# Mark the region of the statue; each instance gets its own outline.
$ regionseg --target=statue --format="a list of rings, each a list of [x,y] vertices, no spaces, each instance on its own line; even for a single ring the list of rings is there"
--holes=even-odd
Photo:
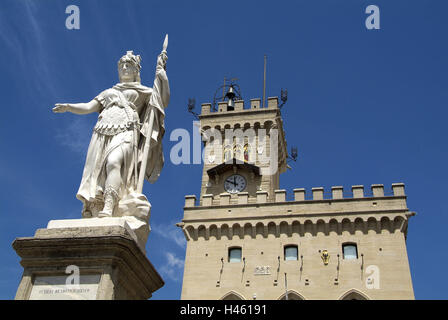
[[[153,88],[147,87],[140,83],[141,58],[128,51],[118,62],[118,73],[120,82],[111,88],[105,90],[88,103],[57,103],[53,109],[55,113],[69,112],[79,114],[99,113],[98,120],[94,128],[88,150],[81,182],[76,197],[83,202],[82,218],[124,217],[142,243],[146,243],[149,230],[150,203],[142,192],[144,178],[152,183],[157,180],[163,165],[162,138],[164,134],[164,109],[169,104],[170,90],[166,70],[168,35],[166,35],[162,52],[158,57]]]

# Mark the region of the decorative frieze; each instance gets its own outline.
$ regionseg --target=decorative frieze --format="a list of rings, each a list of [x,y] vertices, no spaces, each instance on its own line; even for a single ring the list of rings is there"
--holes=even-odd
[[[300,237],[304,237],[307,233],[311,236],[328,236],[332,234],[342,235],[343,233],[352,234],[359,232],[365,234],[370,232],[374,232],[378,234],[385,233],[389,234],[398,232],[407,233],[407,225],[409,216],[415,215],[412,213],[408,214],[401,213],[399,214],[376,214],[351,216],[343,215],[336,217],[327,216],[323,217],[292,217],[294,218],[282,217],[274,220],[266,219],[262,221],[258,219],[241,221],[232,223],[226,221],[205,223],[197,222],[185,222],[180,226],[183,230],[187,240],[209,240],[211,236],[218,240],[224,237],[230,240],[235,237],[242,239],[245,237],[255,238],[260,235],[266,238],[269,234],[279,238],[282,234],[289,237],[297,233]]]

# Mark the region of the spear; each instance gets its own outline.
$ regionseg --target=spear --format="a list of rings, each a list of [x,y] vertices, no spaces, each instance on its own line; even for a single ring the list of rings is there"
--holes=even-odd
[[[166,53],[167,52],[166,49],[167,51],[168,41],[168,34],[166,34],[163,45],[162,53]]]
[[[139,177],[137,187],[137,193],[142,193],[144,180],[146,169],[151,138],[153,129],[154,117],[154,112],[153,107],[149,106],[148,107],[146,112],[150,112],[148,129],[146,133],[146,138],[143,152],[143,156],[139,174]],[[162,53],[166,53],[167,48],[168,44],[168,35],[167,33],[163,44],[163,46]]]

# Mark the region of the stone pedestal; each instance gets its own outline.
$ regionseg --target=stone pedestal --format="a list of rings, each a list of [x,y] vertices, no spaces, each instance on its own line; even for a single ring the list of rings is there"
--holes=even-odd
[[[101,300],[134,299],[147,299],[151,297],[153,292],[162,287],[165,283],[146,256],[143,248],[137,244],[136,237],[126,222],[119,218],[104,218],[112,220],[99,227],[97,219],[81,219],[76,227],[66,227],[68,223],[63,220],[51,221],[46,229],[38,229],[34,237],[18,238],[13,242],[13,248],[22,259],[20,263],[24,269],[23,275],[16,294],[15,300],[54,299],[92,299]]]

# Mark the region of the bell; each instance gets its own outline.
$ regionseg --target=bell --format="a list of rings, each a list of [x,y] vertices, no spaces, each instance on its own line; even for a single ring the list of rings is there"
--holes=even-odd
[[[226,96],[229,100],[233,100],[235,96],[234,89],[232,85],[229,88],[228,93],[227,91]]]
[[[228,98],[227,111],[233,111],[234,109],[234,103],[233,98],[234,100],[235,95],[234,91],[233,86],[230,86],[228,92],[227,92],[225,97]]]

